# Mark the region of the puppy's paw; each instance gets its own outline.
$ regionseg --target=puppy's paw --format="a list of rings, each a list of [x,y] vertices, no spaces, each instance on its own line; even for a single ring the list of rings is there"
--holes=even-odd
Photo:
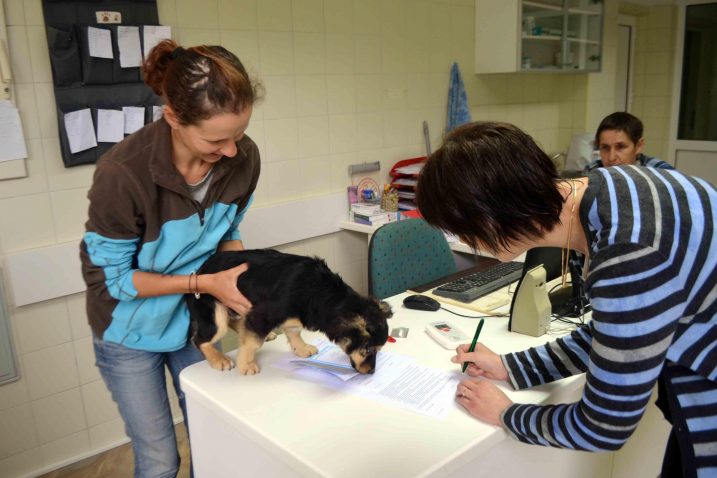
[[[272,331],[266,336],[265,341],[270,341],[275,340],[278,336],[278,334],[276,332]]]
[[[302,345],[293,348],[294,354],[300,357],[305,358],[309,357],[317,353],[318,349],[315,346],[303,343]]]
[[[211,367],[217,370],[224,371],[230,370],[234,368],[234,364],[232,360],[227,356],[222,354],[211,358],[207,359]]]
[[[256,362],[250,362],[245,364],[240,362],[237,366],[238,372],[242,375],[255,375],[260,372],[260,368]]]

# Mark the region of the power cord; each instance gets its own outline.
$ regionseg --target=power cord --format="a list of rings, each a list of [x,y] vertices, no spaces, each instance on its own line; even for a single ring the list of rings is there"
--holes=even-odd
[[[467,318],[472,318],[479,319],[483,318],[500,317],[506,317],[509,315],[505,314],[494,314],[479,316],[474,316],[461,314],[453,311],[441,306],[440,309],[446,311],[455,315]]]

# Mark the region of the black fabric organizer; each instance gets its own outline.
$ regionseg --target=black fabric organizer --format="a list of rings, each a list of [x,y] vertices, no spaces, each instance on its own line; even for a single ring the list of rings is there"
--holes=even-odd
[[[140,30],[140,44],[143,49],[142,26],[159,24],[156,0],[89,0],[83,1],[43,0],[43,7],[48,45],[52,69],[61,151],[65,167],[93,163],[116,143],[97,142],[98,146],[71,154],[64,122],[64,114],[90,107],[95,128],[97,124],[97,109],[120,109],[125,106],[145,106],[145,125],[153,120],[152,107],[162,105],[161,99],[143,83],[139,67],[120,68],[117,26],[138,26]],[[96,58],[89,56],[87,26],[111,30],[113,59]],[[121,16],[121,24],[98,23],[96,12],[118,12]]]

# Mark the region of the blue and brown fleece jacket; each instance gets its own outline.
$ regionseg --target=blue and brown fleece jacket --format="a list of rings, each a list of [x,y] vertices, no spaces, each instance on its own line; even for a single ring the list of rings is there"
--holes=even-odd
[[[86,232],[80,245],[83,276],[88,288],[86,305],[89,323],[95,336],[134,349],[159,352],[178,350],[186,344],[190,318],[181,293],[141,299],[133,284],[134,271],[141,271],[169,275],[185,275],[196,270],[217,248],[220,242],[240,239],[238,226],[251,200],[260,172],[260,158],[257,145],[246,135],[237,143],[238,151],[234,158],[224,157],[214,167],[210,185],[202,204],[191,197],[184,179],[172,163],[172,144],[169,124],[162,119],[148,125],[116,145],[98,161],[92,186],[88,195],[90,202]]]

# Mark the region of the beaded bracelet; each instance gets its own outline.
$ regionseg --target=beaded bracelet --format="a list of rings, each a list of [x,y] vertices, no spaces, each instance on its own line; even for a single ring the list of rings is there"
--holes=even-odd
[[[195,271],[191,271],[188,280],[188,291],[189,293],[193,293],[196,299],[199,299],[201,296],[198,286],[198,276]],[[193,289],[191,286],[192,276],[196,277],[195,278],[195,286]]]

